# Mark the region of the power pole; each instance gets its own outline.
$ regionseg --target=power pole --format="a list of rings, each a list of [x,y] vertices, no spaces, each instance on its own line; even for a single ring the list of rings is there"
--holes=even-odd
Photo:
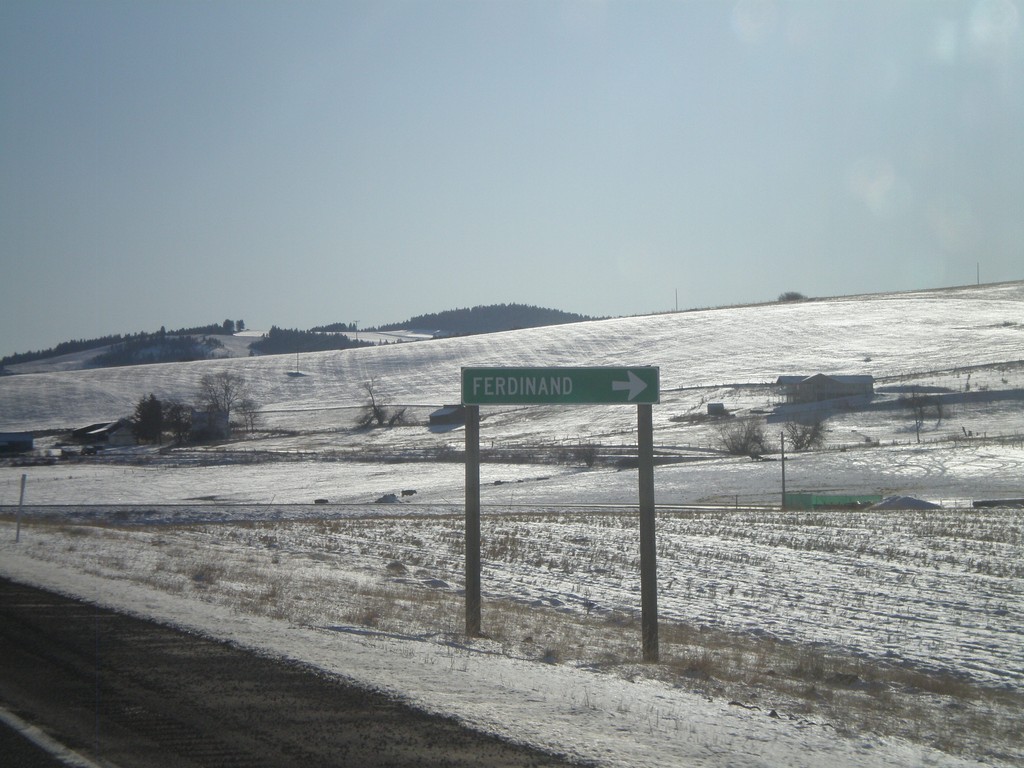
[[[782,488],[781,509],[785,511],[786,505],[786,471],[785,466],[786,462],[785,445],[785,434],[783,431],[780,435],[781,441],[781,461],[782,483]]]
[[[24,503],[26,480],[27,482],[27,474],[22,474],[21,479],[19,505],[17,514],[16,537],[15,541],[17,544],[20,540],[20,534],[22,513]]]

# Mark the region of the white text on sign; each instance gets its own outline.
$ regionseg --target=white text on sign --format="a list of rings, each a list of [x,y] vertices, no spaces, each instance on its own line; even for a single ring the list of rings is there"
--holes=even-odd
[[[471,379],[472,394],[476,397],[555,396],[566,396],[572,394],[573,380],[570,376],[528,376],[502,375],[500,376],[476,376]]]

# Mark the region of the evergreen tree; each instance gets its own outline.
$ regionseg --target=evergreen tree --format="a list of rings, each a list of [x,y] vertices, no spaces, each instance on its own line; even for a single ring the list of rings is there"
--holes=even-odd
[[[147,397],[142,397],[136,406],[131,422],[132,431],[138,441],[161,443],[164,423],[162,402],[152,393]]]
[[[178,443],[184,443],[189,436],[191,429],[191,408],[183,403],[172,401],[165,404],[164,411],[164,421],[167,428],[173,435],[175,439]]]

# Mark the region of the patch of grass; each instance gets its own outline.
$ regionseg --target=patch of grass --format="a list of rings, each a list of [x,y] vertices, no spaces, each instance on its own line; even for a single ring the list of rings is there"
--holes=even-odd
[[[868,732],[903,737],[953,754],[972,755],[1000,751],[995,745],[1019,742],[1019,718],[1024,716],[1024,694],[986,688],[954,676],[867,660],[808,645],[715,630],[700,630],[675,624],[664,626],[661,635],[661,664],[642,667],[644,674],[712,696],[768,707],[826,723],[844,733]]]
[[[200,588],[206,588],[214,586],[224,575],[226,571],[225,566],[215,563],[206,562],[195,565],[188,574],[194,585]]]

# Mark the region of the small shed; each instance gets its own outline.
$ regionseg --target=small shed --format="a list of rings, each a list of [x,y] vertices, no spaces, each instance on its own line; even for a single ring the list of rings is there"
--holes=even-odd
[[[110,432],[107,437],[107,445],[110,447],[123,447],[136,445],[137,441],[134,432],[130,423],[123,419],[115,429]]]
[[[200,440],[219,439],[225,439],[230,436],[229,416],[227,412],[219,410],[201,410],[193,409],[191,413],[191,428],[190,435],[192,439]]]
[[[131,435],[130,425],[126,419],[121,419],[116,421],[104,422],[92,424],[73,430],[69,436],[74,442],[90,445],[111,444],[124,445],[130,444],[134,441]]]
[[[34,439],[32,433],[28,432],[0,432],[0,453],[22,453],[31,452],[34,448]]]
[[[456,405],[446,405],[439,409],[434,411],[429,415],[428,420],[430,426],[464,425],[466,421],[466,410],[464,405],[458,404]]]

